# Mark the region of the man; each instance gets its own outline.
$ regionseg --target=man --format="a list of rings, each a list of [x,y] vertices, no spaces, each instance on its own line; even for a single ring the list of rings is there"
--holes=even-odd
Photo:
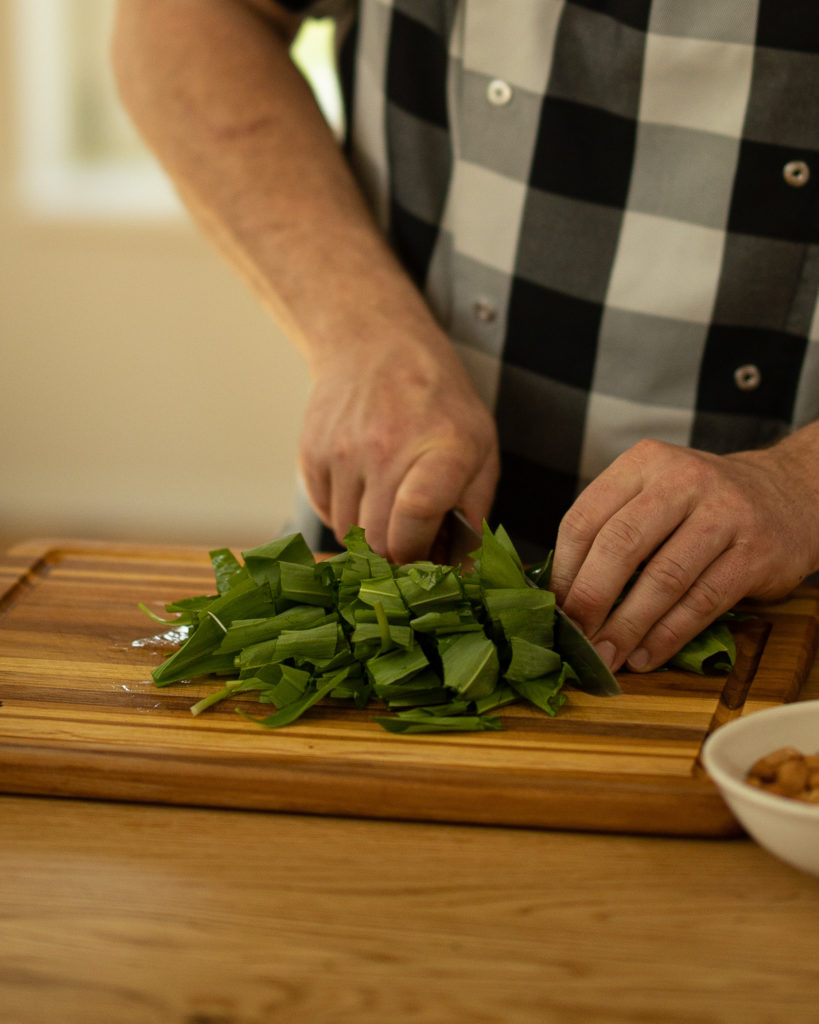
[[[305,354],[313,380],[299,451],[302,474],[313,506],[338,537],[358,522],[375,548],[400,562],[427,555],[447,509],[460,506],[474,523],[490,514],[504,524],[527,558],[556,542],[552,585],[612,668],[653,669],[722,612],[744,597],[777,598],[819,567],[819,273],[816,190],[819,173],[819,18],[811,2],[673,0],[381,0],[276,3],[271,0],[121,0],[113,49],[123,99],[195,214]],[[347,145],[340,149],[287,53],[304,12],[337,16],[349,122]],[[621,604],[616,600],[637,570],[640,575]]]

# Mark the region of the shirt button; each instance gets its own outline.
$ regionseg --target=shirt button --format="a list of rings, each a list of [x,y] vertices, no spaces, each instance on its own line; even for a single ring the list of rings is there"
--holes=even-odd
[[[509,103],[513,95],[513,91],[509,84],[503,80],[497,79],[493,79],[489,84],[487,88],[487,98],[490,103],[497,106],[503,106]]]
[[[754,390],[761,384],[761,374],[759,369],[756,365],[750,364],[746,364],[737,368],[734,373],[734,380],[737,388],[744,391],[749,391]]]
[[[490,323],[496,319],[496,310],[492,303],[484,299],[480,299],[475,302],[474,307],[474,312],[477,319],[481,322],[486,323]]]
[[[794,160],[785,164],[783,168],[783,177],[786,183],[793,187],[802,187],[809,181],[810,175],[810,170],[809,166],[806,162],[799,160]]]

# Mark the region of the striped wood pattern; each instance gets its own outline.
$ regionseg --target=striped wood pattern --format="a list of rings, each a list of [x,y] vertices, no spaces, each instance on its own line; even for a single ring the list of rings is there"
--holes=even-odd
[[[452,735],[394,736],[372,723],[368,712],[331,704],[315,708],[295,726],[275,731],[258,728],[235,713],[235,700],[193,719],[187,708],[213,687],[196,683],[156,689],[148,673],[171,650],[137,606],[141,600],[159,612],[166,601],[214,589],[205,550],[56,540],[19,545],[0,564],[0,792],[374,817],[685,835],[729,835],[738,828],[697,761],[701,745],[710,730],[736,715],[794,699],[808,674],[817,645],[819,592],[812,588],[738,626],[739,663],[731,677],[704,678],[675,672],[620,676],[623,696],[597,699],[574,691],[556,719],[522,706],[503,709],[504,732]],[[250,696],[240,698],[253,714],[259,709]]]

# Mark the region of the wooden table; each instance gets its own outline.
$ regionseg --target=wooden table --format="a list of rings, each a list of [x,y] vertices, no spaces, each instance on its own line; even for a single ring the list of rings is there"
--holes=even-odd
[[[0,803],[0,1015],[1,1024],[264,1024],[297,1021],[319,1024],[407,1021],[423,1024],[517,1022],[690,1024],[696,1022],[815,1024],[819,1019],[819,881],[783,865],[747,839],[695,840],[394,822],[2,796]],[[819,668],[815,668],[802,696],[819,697]]]

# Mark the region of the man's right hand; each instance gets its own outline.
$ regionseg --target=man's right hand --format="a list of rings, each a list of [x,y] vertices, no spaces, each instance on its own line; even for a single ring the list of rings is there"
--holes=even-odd
[[[428,557],[446,512],[457,505],[476,525],[488,514],[499,472],[497,437],[493,419],[475,392],[447,339],[441,336],[442,352],[405,344],[374,347],[365,361],[337,359],[314,374],[314,386],[306,412],[300,448],[301,470],[313,505],[340,541],[352,524],[362,526],[373,549],[399,563]]]

